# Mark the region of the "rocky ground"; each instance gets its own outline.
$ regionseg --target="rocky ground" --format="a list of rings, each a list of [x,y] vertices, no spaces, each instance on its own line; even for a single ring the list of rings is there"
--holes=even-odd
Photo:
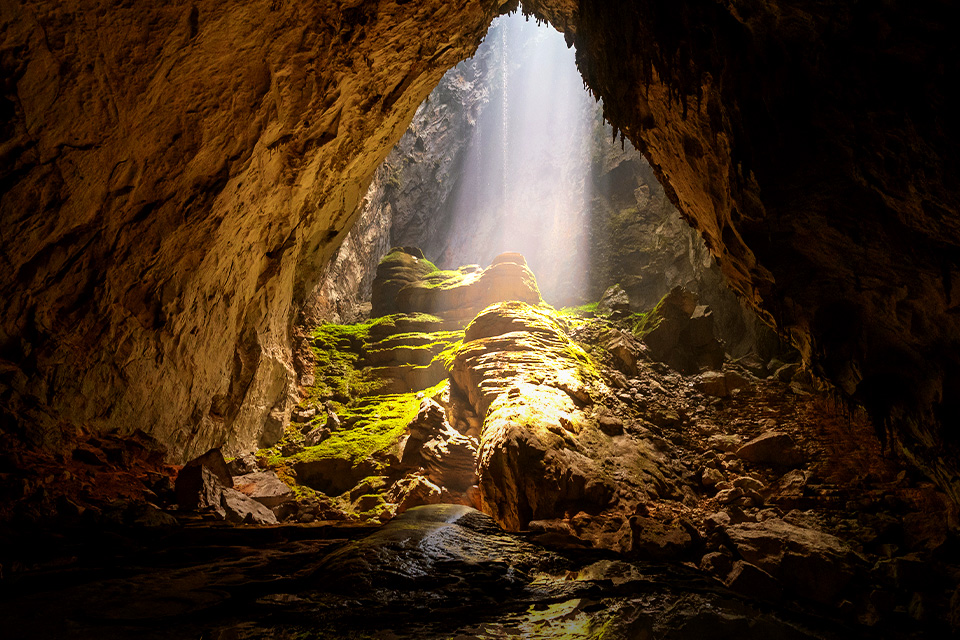
[[[960,629],[960,559],[957,506],[883,450],[877,430],[861,413],[840,403],[797,362],[726,359],[713,333],[711,312],[678,288],[648,314],[630,314],[614,290],[594,309],[555,310],[542,304],[521,257],[508,256],[488,268],[442,272],[407,250],[384,264],[375,319],[356,325],[320,327],[311,337],[315,366],[303,375],[305,398],[278,446],[226,461],[216,449],[181,468],[164,467],[161,449],[146,436],[93,438],[79,433],[58,456],[11,450],[3,459],[2,612],[15,637],[19,637],[442,638],[945,637]],[[530,302],[496,302],[520,291]]]

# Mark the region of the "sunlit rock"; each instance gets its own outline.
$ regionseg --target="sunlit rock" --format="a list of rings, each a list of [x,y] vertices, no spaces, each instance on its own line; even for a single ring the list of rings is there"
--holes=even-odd
[[[463,347],[456,353],[451,372],[452,395],[461,394],[479,415],[485,416],[481,432],[478,472],[480,494],[484,511],[491,513],[501,526],[514,530],[526,528],[529,522],[571,518],[582,512],[595,514],[610,509],[610,515],[587,520],[577,535],[592,542],[604,539],[610,548],[631,548],[630,538],[621,534],[609,539],[604,532],[626,528],[625,514],[637,501],[647,483],[663,488],[665,470],[660,470],[651,451],[640,441],[606,434],[600,423],[600,411],[593,404],[610,392],[591,358],[570,339],[551,312],[520,303],[502,303],[486,309],[466,329]]]
[[[535,277],[520,254],[506,253],[497,257],[487,269],[481,270],[471,266],[454,271],[439,270],[431,263],[422,258],[422,252],[414,248],[395,248],[383,258],[378,269],[378,275],[374,283],[374,299],[373,316],[381,316],[392,312],[409,313],[428,313],[465,325],[484,308],[496,302],[515,300],[538,305],[541,300]]]

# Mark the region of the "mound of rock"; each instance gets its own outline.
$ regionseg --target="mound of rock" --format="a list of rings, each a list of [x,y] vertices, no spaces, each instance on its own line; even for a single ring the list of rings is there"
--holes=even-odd
[[[474,265],[466,266],[454,271],[440,270],[424,258],[419,248],[399,247],[391,250],[381,261],[373,285],[373,316],[377,317],[393,313],[427,313],[465,325],[487,306],[497,302],[514,300],[539,305],[541,299],[535,276],[529,269],[523,256],[518,253],[504,253],[497,257],[487,269],[480,269]]]
[[[569,338],[552,312],[513,301],[489,307],[466,328],[464,343],[455,358],[451,372],[451,394],[463,396],[476,415],[486,416],[481,431],[478,470],[482,508],[507,530],[520,530],[535,520],[540,528],[570,529],[569,521],[554,526],[545,521],[568,520],[580,512],[608,514],[589,522],[597,531],[573,531],[579,538],[602,535],[608,548],[630,548],[628,518],[638,497],[648,485],[666,491],[663,472],[642,440],[618,435],[624,433],[622,424],[615,431],[601,419],[607,411],[594,403],[610,393],[591,358]]]

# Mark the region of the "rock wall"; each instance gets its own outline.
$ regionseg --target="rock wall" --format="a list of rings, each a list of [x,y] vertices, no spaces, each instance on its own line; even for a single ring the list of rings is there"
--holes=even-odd
[[[735,0],[727,3],[630,1],[572,3],[548,0],[528,0],[523,7],[564,27],[577,48],[579,65],[587,83],[604,101],[607,116],[646,155],[672,200],[703,236],[733,288],[796,342],[812,365],[885,425],[901,449],[960,501],[960,451],[955,424],[960,411],[960,316],[957,312],[960,191],[955,188],[960,157],[960,131],[951,115],[960,105],[951,89],[960,77],[958,44],[952,34],[949,2],[874,4],[863,3]]]
[[[290,322],[349,226],[373,173],[445,71],[474,51],[500,5],[494,0],[461,3],[384,1],[374,2],[171,2],[162,4],[31,1],[0,6],[3,123],[0,215],[4,234],[0,280],[0,384],[5,432],[54,445],[62,427],[83,426],[98,430],[143,428],[167,444],[175,461],[221,444],[236,450],[273,437],[290,408]]]

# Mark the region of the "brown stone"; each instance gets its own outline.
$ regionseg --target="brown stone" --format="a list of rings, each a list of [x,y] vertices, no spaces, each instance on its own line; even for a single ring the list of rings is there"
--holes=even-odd
[[[791,436],[783,432],[770,431],[742,445],[737,451],[737,456],[744,460],[760,464],[779,466],[791,466],[801,464],[806,457],[796,444]]]

